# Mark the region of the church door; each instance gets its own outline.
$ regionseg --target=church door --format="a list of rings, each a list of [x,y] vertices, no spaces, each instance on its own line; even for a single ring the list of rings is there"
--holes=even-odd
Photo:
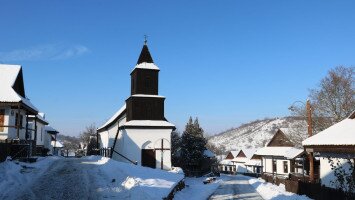
[[[155,156],[156,158],[155,151],[152,149],[142,149],[142,166],[150,167],[152,168],[156,168],[156,160]]]

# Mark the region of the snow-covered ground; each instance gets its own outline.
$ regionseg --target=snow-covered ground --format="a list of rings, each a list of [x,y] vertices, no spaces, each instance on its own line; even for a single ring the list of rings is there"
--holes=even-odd
[[[206,200],[219,186],[223,179],[217,178],[217,181],[214,182],[209,184],[203,184],[203,180],[207,179],[205,178],[207,177],[193,178],[187,177],[189,178],[185,178],[185,183],[186,187],[182,190],[176,193],[174,199],[177,200],[188,200],[186,199],[193,200]]]
[[[100,188],[98,188],[98,192],[103,194],[104,198],[125,199],[161,199],[168,196],[170,192],[175,186],[180,181],[185,177],[182,174],[164,171],[159,169],[153,169],[120,162],[111,159],[98,157],[97,156],[90,157],[91,162],[96,162],[100,167],[98,170],[99,173],[97,178],[100,180]]]
[[[249,179],[249,184],[253,186],[256,190],[264,199],[269,200],[269,199],[276,200],[290,199],[291,200],[309,200],[311,199],[304,195],[299,195],[289,192],[285,191],[285,187],[282,183],[278,186],[270,183],[265,182],[264,180],[260,178],[258,179],[240,175],[237,175]]]
[[[8,162],[0,163],[0,199],[161,199],[167,196],[171,190],[179,181],[183,179],[183,175],[181,174],[143,167],[116,161],[110,159],[97,156],[80,158],[65,158],[53,157],[41,158],[38,162],[31,164]]]
[[[206,178],[186,178],[185,181],[187,187],[175,195],[175,200],[183,200],[187,199],[192,200],[204,200],[209,198],[214,199],[260,199],[260,195],[263,199],[270,200],[282,200],[286,199],[297,200],[310,200],[307,196],[299,195],[285,191],[285,187],[282,185],[278,186],[265,182],[264,180],[241,175],[222,175],[213,183],[204,185],[202,181]]]
[[[44,158],[38,158],[37,162],[33,163],[26,163],[7,161],[0,163],[0,199],[7,199],[15,193],[21,188],[35,181],[52,165],[54,161],[55,161],[61,158],[57,157],[48,157]]]

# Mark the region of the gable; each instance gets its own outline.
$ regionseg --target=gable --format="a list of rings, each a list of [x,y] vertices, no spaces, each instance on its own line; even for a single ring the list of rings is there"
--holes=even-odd
[[[242,150],[240,151],[239,151],[238,155],[235,157],[238,157],[245,158],[246,156]]]
[[[225,159],[234,159],[234,157],[232,153],[230,152],[229,152],[226,157]]]
[[[268,144],[266,145],[269,147],[294,147],[294,145],[286,136],[283,132],[279,129],[275,134]]]
[[[16,92],[17,93],[23,97],[25,97],[25,93],[24,84],[22,70],[21,68],[20,70],[13,85],[13,88]]]

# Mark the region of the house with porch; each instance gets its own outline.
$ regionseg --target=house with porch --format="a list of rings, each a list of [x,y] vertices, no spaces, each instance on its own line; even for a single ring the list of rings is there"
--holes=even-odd
[[[261,163],[262,157],[260,155],[256,155],[255,152],[257,151],[255,151],[251,158],[247,160],[244,164],[246,168],[247,172],[247,173],[258,174],[260,175],[262,172],[262,167]]]
[[[60,155],[60,154],[59,150],[64,147],[63,146],[58,140],[57,142],[57,136],[59,133],[59,131],[58,131],[52,127],[48,125],[46,125],[44,129],[46,135],[46,139],[44,142],[44,148],[48,149],[48,155]]]
[[[164,115],[164,105],[165,97],[158,94],[158,77],[160,69],[153,61],[146,42],[146,40],[137,62],[131,73],[131,94],[120,109],[107,121],[97,130],[99,141],[100,151],[104,156],[108,156],[116,160],[135,164],[148,167],[169,170],[171,169],[171,134],[175,127],[172,123],[168,122]]]
[[[296,168],[295,167],[296,158],[300,157],[304,154],[304,150],[294,147],[295,146],[279,128],[274,136],[266,146],[257,150],[254,154],[261,157],[261,165],[263,170],[263,174],[268,175],[273,177],[277,177],[281,178],[288,177],[290,173],[294,173]]]
[[[35,156],[36,142],[33,138],[33,134],[37,132],[37,130],[32,130],[29,126],[29,115],[38,115],[38,110],[26,96],[22,68],[20,65],[14,65],[0,64],[0,146],[0,160],[4,160],[8,156],[15,158]]]
[[[303,141],[302,144],[307,152],[311,152],[319,154],[320,162],[320,176],[319,176],[321,184],[327,187],[333,188],[337,188],[338,180],[334,173],[336,169],[343,171],[346,176],[355,180],[355,171],[351,171],[355,166],[355,110],[350,116],[343,120],[322,131],[317,134],[310,137]],[[333,168],[332,167],[329,161],[333,161],[333,164],[337,167]]]
[[[36,154],[39,156],[46,156],[49,150],[49,146],[45,146],[45,141],[47,141],[50,137],[50,135],[45,132],[45,126],[49,124],[49,123],[45,118],[45,114],[43,113],[38,113],[38,115],[29,115],[29,124],[32,130],[36,130],[36,133],[32,134],[32,138],[31,139],[36,141]]]
[[[236,151],[230,151],[225,158],[225,159],[219,162],[219,170],[223,172],[235,174],[233,173],[248,173],[247,167],[246,167],[245,163],[250,160],[256,151],[258,149],[250,148],[243,148],[243,149]]]
[[[236,167],[234,163],[231,161],[237,157],[239,151],[229,151],[225,157],[225,158],[220,161],[219,160],[218,167],[219,171],[221,171],[223,173],[229,173],[234,174],[236,171]]]

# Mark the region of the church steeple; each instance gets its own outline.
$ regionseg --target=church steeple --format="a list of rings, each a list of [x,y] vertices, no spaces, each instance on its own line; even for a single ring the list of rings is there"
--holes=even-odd
[[[144,44],[141,52],[137,62],[137,65],[145,62],[148,63],[154,63],[150,53],[148,47],[146,43],[146,42],[145,40],[145,44]]]
[[[159,68],[154,64],[150,53],[147,45],[145,41],[137,63],[131,74],[131,96],[126,100],[127,110],[127,121],[136,120],[165,120],[164,113],[164,102],[165,98],[158,95],[158,86]]]

